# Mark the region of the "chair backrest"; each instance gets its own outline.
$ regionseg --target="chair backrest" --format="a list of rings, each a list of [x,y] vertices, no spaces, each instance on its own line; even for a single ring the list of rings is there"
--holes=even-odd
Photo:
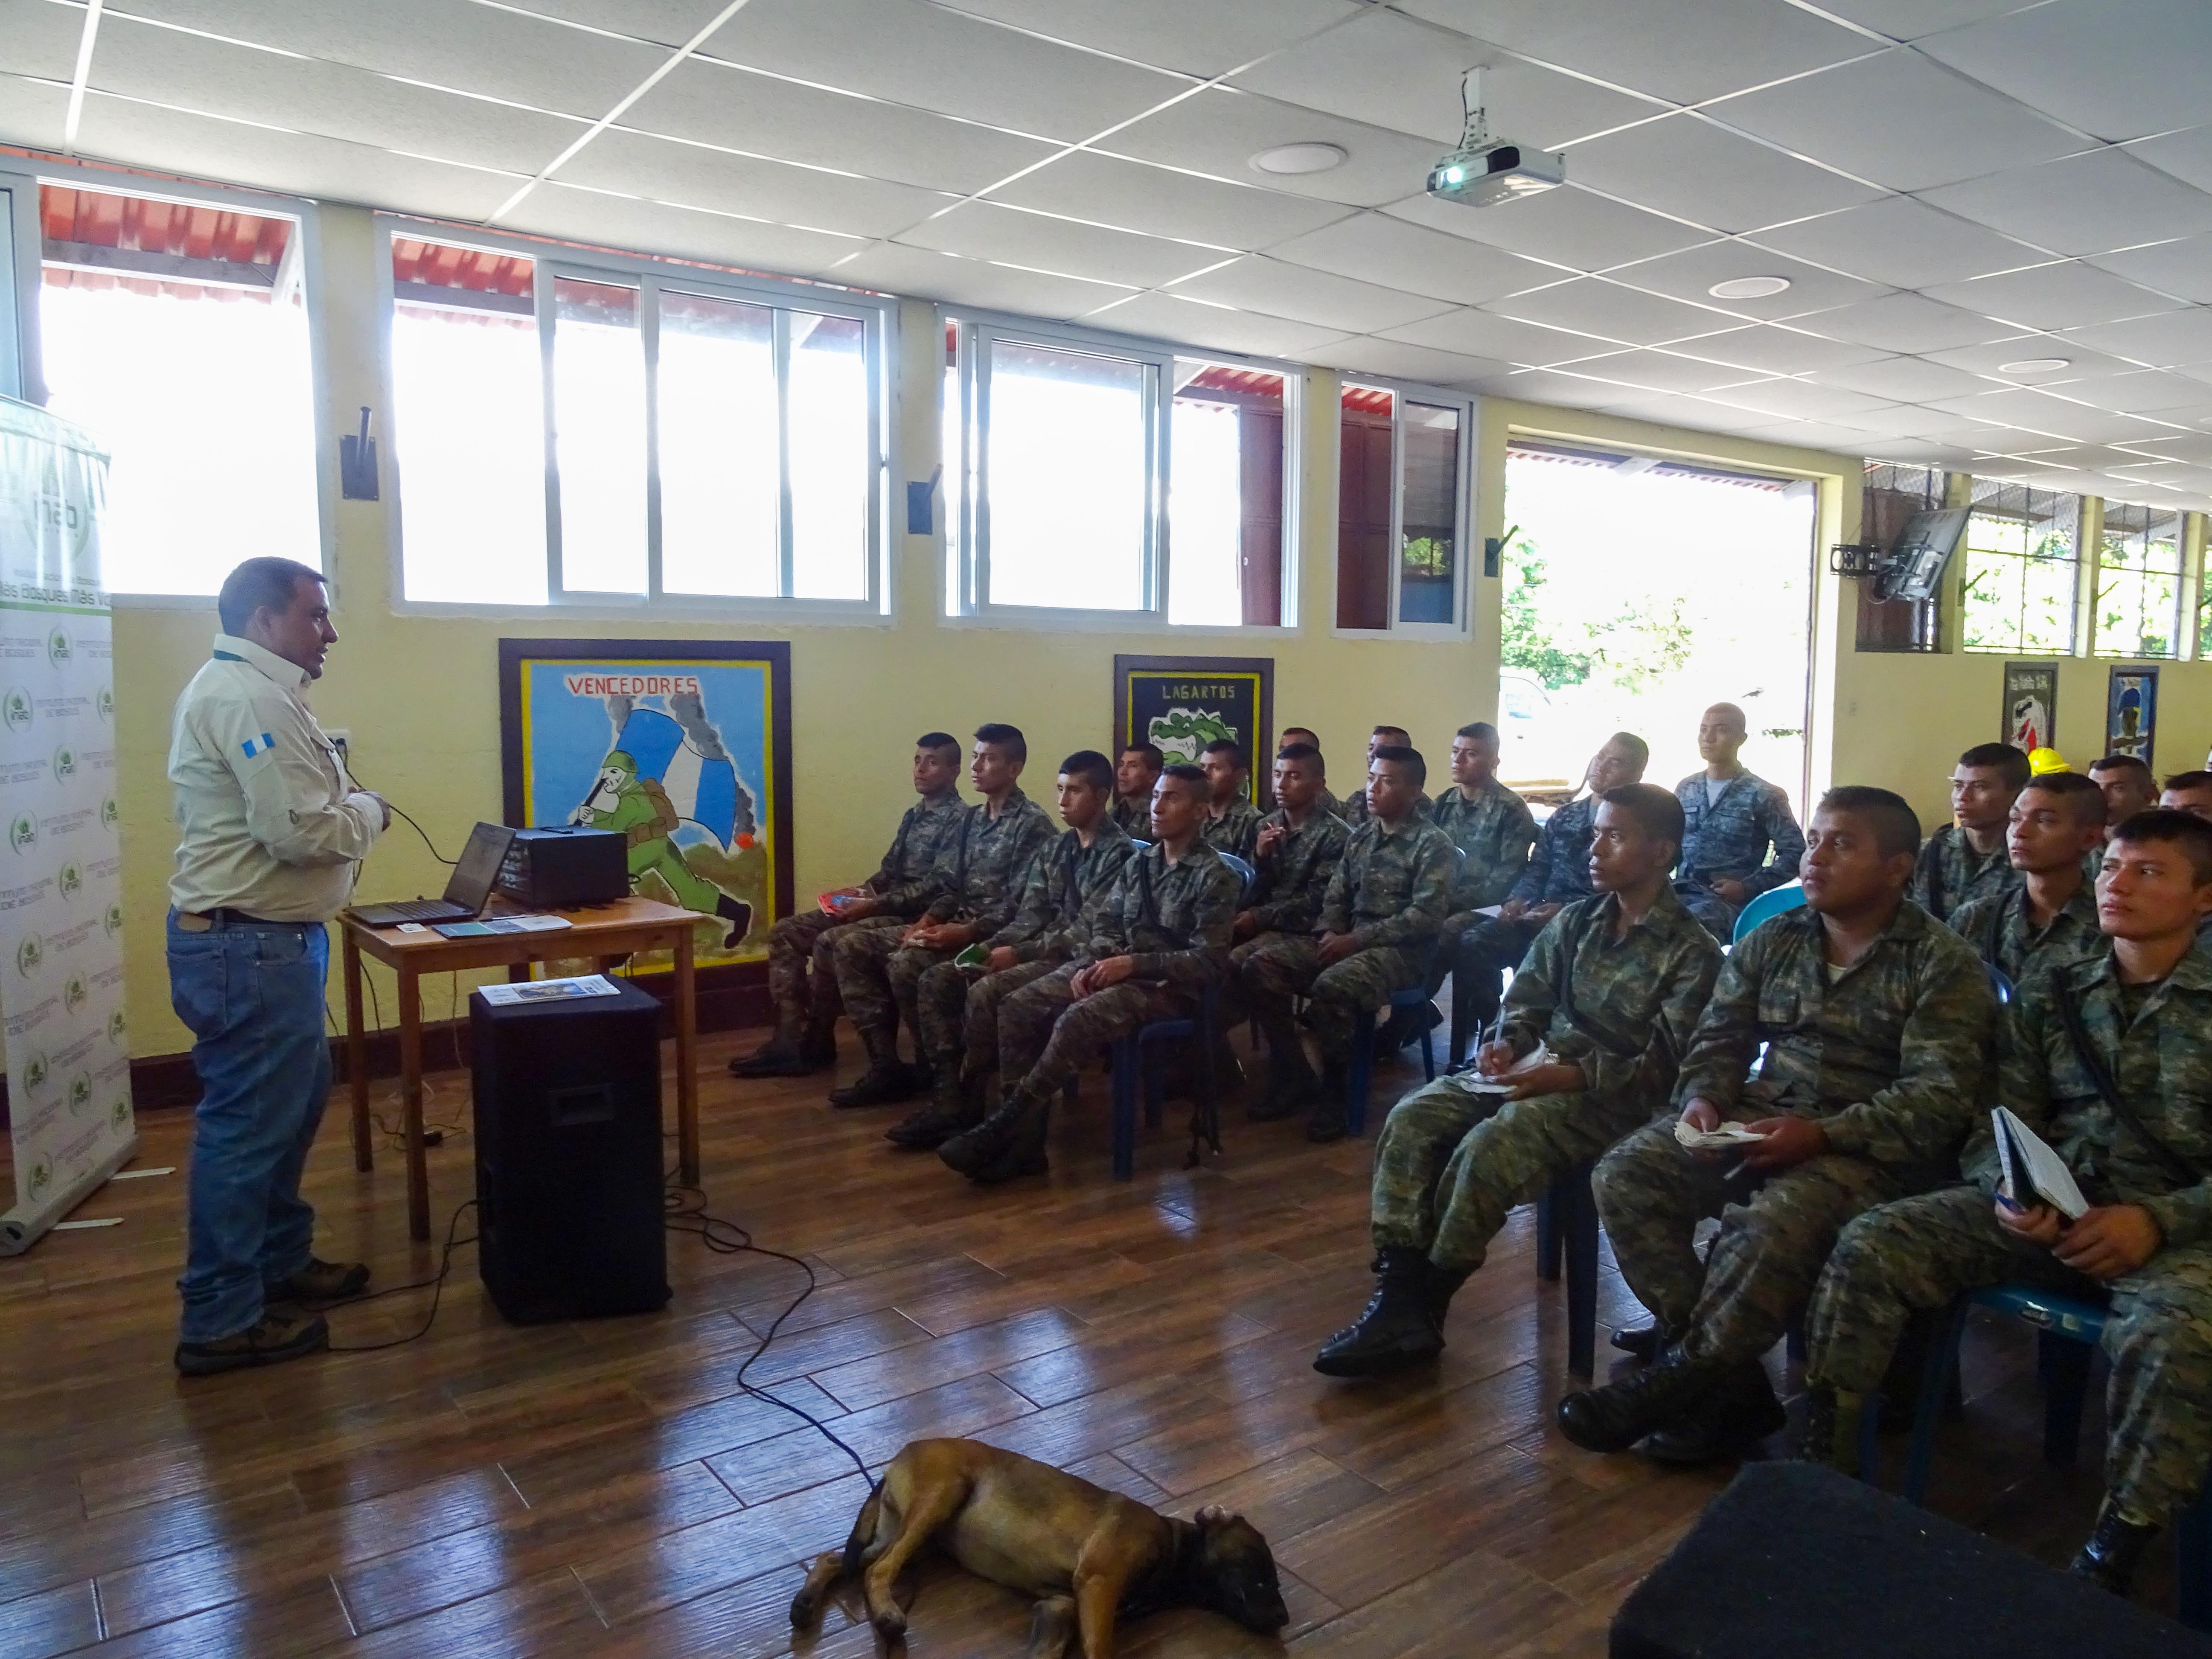
[[[1218,855],[1238,874],[1241,884],[1239,900],[1240,908],[1249,894],[1256,880],[1256,872],[1252,865],[1240,856],[1227,853],[1221,853]]]
[[[1801,884],[1794,882],[1754,896],[1740,911],[1733,928],[1731,944],[1740,943],[1753,930],[1775,915],[1805,904],[1805,896]]]
[[[2013,996],[2014,988],[2008,977],[1993,963],[1986,964],[1986,972],[1993,992],[2000,1006],[2008,1004]]]

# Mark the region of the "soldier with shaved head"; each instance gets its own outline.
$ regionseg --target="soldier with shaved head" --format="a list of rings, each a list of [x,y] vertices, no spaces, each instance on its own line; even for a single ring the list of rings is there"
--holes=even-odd
[[[1784,790],[1750,773],[1737,758],[1748,734],[1745,714],[1736,704],[1721,702],[1705,709],[1700,720],[1698,741],[1705,769],[1680,781],[1674,792],[1683,808],[1686,825],[1676,878],[1676,894],[1685,907],[1722,941],[1730,939],[1737,914],[1752,897],[1795,879],[1806,842]]]

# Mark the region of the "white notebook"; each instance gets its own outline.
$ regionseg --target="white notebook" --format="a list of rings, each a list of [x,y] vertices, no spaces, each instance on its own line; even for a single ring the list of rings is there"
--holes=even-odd
[[[2002,1193],[2021,1208],[2047,1202],[2071,1220],[2079,1218],[2090,1206],[2069,1169],[2051,1146],[2015,1113],[2002,1105],[1992,1111],[1993,1132],[2000,1159]]]

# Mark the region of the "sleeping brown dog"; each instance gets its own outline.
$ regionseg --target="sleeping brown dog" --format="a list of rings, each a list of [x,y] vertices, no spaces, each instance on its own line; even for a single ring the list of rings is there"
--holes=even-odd
[[[1030,1635],[1031,1659],[1060,1659],[1079,1632],[1083,1659],[1111,1659],[1116,1621],[1181,1605],[1212,1609],[1262,1635],[1273,1636],[1289,1620],[1271,1553],[1263,1535],[1240,1517],[1211,1506],[1187,1522],[1043,1464],[971,1439],[926,1439],[908,1443],[862,1506],[843,1550],[818,1556],[791,1607],[793,1626],[811,1629],[834,1588],[856,1577],[862,1584],[870,1620],[885,1641],[899,1640],[907,1623],[894,1595],[896,1577],[915,1553],[933,1540],[969,1572],[1038,1598]]]

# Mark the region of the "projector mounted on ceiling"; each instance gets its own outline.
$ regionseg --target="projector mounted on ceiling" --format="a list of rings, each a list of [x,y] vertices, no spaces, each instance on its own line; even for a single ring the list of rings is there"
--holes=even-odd
[[[1481,68],[1468,69],[1463,79],[1464,126],[1459,145],[1441,157],[1429,173],[1425,189],[1431,197],[1474,207],[1485,207],[1540,192],[1564,183],[1566,161],[1562,154],[1540,151],[1489,135],[1481,94]]]

